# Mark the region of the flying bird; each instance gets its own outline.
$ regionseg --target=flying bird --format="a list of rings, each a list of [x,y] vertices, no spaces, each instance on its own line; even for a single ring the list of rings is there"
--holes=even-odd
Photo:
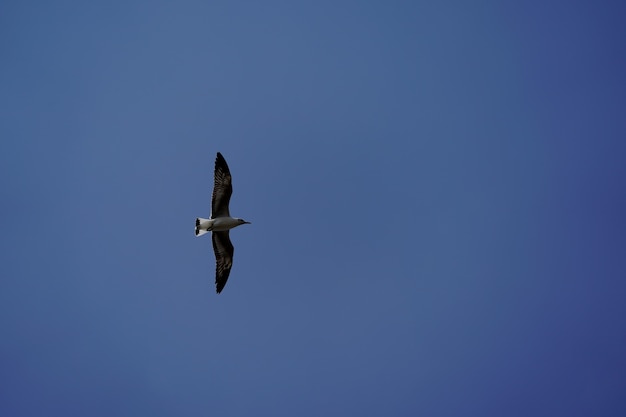
[[[234,218],[230,216],[229,209],[229,203],[232,192],[232,180],[229,168],[222,154],[218,152],[215,162],[214,175],[214,186],[212,196],[212,200],[211,215],[210,219],[200,218],[196,218],[195,235],[199,236],[212,231],[212,240],[216,261],[216,279],[215,277],[216,291],[218,294],[222,291],[226,283],[230,273],[233,260],[234,248],[230,240],[229,234],[229,230],[243,224],[251,224],[240,218]]]

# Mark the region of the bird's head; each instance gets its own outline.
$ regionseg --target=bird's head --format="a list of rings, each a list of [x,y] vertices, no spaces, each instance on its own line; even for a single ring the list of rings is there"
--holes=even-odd
[[[251,224],[250,222],[243,220],[245,219],[237,218],[238,224],[238,225],[247,224]]]

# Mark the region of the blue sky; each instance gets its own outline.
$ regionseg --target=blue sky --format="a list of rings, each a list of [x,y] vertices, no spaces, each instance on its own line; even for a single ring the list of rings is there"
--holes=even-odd
[[[624,2],[499,2],[341,1],[5,2],[0,7],[0,165],[2,246],[0,268],[0,414],[8,416],[521,416],[617,416],[626,414],[626,186],[626,35]],[[193,236],[194,218],[209,215],[213,163],[217,150],[225,155],[233,176],[232,214],[253,222],[232,232],[236,261],[223,294],[214,293],[214,262],[210,238]]]

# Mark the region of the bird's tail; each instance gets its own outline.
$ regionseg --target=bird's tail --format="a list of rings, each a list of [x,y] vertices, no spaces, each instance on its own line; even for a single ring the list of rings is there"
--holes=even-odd
[[[208,228],[210,223],[209,219],[200,218],[196,218],[195,235],[198,236],[208,233]]]

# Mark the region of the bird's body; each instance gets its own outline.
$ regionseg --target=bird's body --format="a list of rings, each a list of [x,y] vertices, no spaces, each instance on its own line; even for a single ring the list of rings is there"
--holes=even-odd
[[[229,217],[217,217],[219,218],[209,219],[198,218],[199,221],[196,227],[197,229],[197,235],[201,235],[210,231],[226,231],[231,229],[242,224],[241,219]]]
[[[212,197],[212,211],[210,219],[200,218],[196,219],[195,233],[197,237],[212,231],[212,239],[216,262],[216,292],[220,293],[224,287],[229,276],[234,252],[234,248],[230,240],[229,234],[229,230],[242,224],[248,224],[250,223],[240,218],[234,218],[230,216],[229,209],[229,202],[232,192],[232,180],[228,166],[222,155],[218,152],[215,162],[214,179],[214,187]]]

